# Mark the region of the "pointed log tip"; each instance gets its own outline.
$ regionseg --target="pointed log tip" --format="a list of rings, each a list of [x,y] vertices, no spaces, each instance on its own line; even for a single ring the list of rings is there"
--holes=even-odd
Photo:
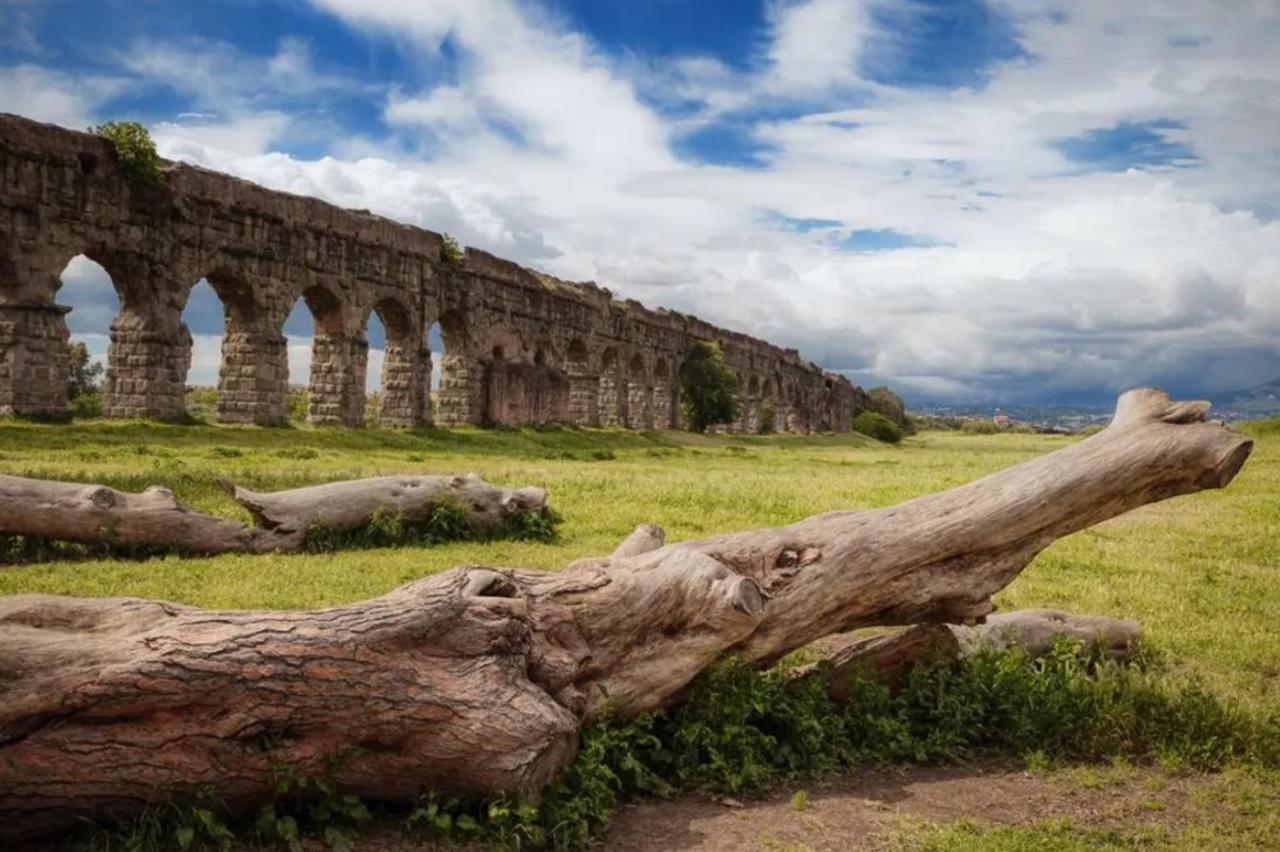
[[[1223,488],[1233,480],[1251,454],[1254,446],[1253,440],[1244,436],[1238,436],[1239,440],[1234,443],[1218,463],[1212,468],[1204,473],[1199,482],[1203,488]]]

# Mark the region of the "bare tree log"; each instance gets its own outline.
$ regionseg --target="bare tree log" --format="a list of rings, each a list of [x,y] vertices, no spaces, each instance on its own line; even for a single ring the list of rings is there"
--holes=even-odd
[[[1074,614],[1055,610],[1031,609],[993,615],[980,624],[964,625],[931,623],[916,625],[904,630],[864,637],[827,637],[816,643],[826,665],[812,664],[796,669],[795,676],[799,679],[821,675],[826,679],[828,696],[837,701],[848,699],[850,682],[864,673],[894,689],[901,686],[911,669],[927,659],[964,659],[983,651],[1001,651],[1018,646],[1032,658],[1044,655],[1060,636],[1098,649],[1112,659],[1127,659],[1136,648],[1141,629],[1135,621],[1101,616]]]
[[[731,652],[762,664],[825,635],[862,626],[966,621],[991,612],[990,598],[1051,541],[1144,504],[1228,483],[1247,459],[1252,442],[1220,425],[1202,422],[1207,403],[1173,403],[1161,392],[1145,390],[1124,394],[1112,425],[1093,437],[964,486],[885,509],[825,513],[794,524],[643,550],[657,541],[559,572],[463,567],[417,581],[376,599],[316,612],[219,612],[146,601],[20,596],[0,600],[0,834],[19,838],[64,827],[80,817],[134,813],[148,802],[213,784],[233,808],[269,797],[274,760],[313,774],[347,746],[360,747],[332,775],[342,791],[384,800],[410,800],[425,789],[532,794],[572,757],[583,720],[670,705],[704,667]]]
[[[422,520],[444,502],[463,507],[471,523],[480,528],[493,528],[515,513],[544,510],[547,496],[543,489],[529,486],[514,491],[490,485],[474,473],[463,476],[389,476],[340,482],[269,493],[258,493],[222,482],[223,488],[254,516],[257,527],[199,512],[178,503],[170,490],[155,485],[136,495],[103,486],[0,475],[0,533],[93,544],[157,546],[208,555],[225,552],[293,551],[303,546],[307,532],[315,523],[339,532],[368,525],[378,512],[401,516],[408,521]]]

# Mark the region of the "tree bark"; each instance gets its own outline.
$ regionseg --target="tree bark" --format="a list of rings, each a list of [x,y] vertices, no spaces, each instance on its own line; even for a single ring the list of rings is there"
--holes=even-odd
[[[253,515],[257,526],[251,527],[234,520],[205,514],[179,504],[169,490],[155,485],[136,495],[103,486],[0,475],[0,533],[93,544],[156,546],[204,555],[231,552],[289,551],[301,548],[313,523],[339,532],[366,526],[377,513],[400,514],[407,521],[423,520],[441,503],[452,502],[464,508],[472,525],[492,529],[513,513],[544,510],[547,492],[533,486],[512,490],[492,486],[474,474],[463,476],[389,476],[340,482],[263,494],[222,482],[224,489]]]
[[[340,790],[382,800],[409,801],[426,789],[532,795],[572,758],[581,723],[610,714],[624,716],[677,702],[693,676],[728,653],[763,664],[825,635],[862,626],[979,620],[992,611],[991,599],[1046,545],[1060,537],[1148,503],[1229,483],[1251,452],[1250,440],[1204,418],[1208,403],[1173,403],[1160,391],[1125,393],[1110,427],[1078,443],[963,486],[882,510],[830,512],[788,525],[669,545],[652,533],[635,536],[615,556],[582,561],[558,573],[468,566],[419,580],[379,598],[315,612],[218,612],[148,601],[19,596],[0,601],[0,831],[18,838],[62,828],[83,817],[134,814],[147,803],[213,784],[233,809],[270,797],[273,760],[293,765],[302,773],[324,772],[329,758],[353,749],[331,775]]]

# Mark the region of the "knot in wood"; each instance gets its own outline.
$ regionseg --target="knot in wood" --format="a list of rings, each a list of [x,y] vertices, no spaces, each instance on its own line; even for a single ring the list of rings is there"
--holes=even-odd
[[[104,509],[108,509],[116,506],[116,500],[114,495],[110,489],[105,487],[96,487],[90,489],[85,496],[92,503],[99,508]]]
[[[816,548],[805,547],[801,549],[787,548],[781,551],[775,561],[775,567],[781,569],[790,569],[802,567],[818,560],[822,553]]]

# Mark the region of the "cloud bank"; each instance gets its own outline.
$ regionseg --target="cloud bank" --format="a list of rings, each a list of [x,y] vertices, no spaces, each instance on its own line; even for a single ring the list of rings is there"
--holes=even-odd
[[[756,50],[735,64],[696,50],[658,56],[603,47],[565,11],[518,0],[312,0],[311,8],[374,44],[389,44],[419,70],[390,78],[325,67],[325,54],[298,36],[259,54],[225,42],[138,39],[110,73],[71,76],[26,62],[0,69],[0,107],[72,125],[103,114],[120,92],[158,85],[180,94],[185,109],[158,115],[151,125],[163,154],[430,228],[564,277],[598,281],[628,296],[688,311],[789,346],[861,383],[888,381],[916,399],[1093,399],[1139,383],[1159,383],[1181,393],[1214,393],[1280,376],[1280,130],[1280,8],[1273,2],[1140,4],[1017,2],[936,4],[815,0],[767,3]],[[374,114],[366,122],[344,122],[325,106],[359,97]],[[944,42],[929,34],[966,27]]]

